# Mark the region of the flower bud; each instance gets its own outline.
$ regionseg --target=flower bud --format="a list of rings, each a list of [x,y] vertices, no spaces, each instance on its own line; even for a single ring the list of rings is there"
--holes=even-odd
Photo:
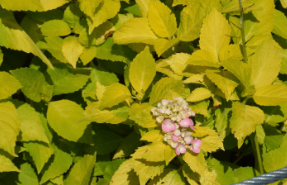
[[[162,130],[166,132],[168,132],[176,130],[176,125],[172,120],[168,119],[167,119],[163,121],[162,126]]]
[[[200,151],[200,147],[202,144],[201,140],[200,140],[196,138],[196,139],[193,140],[191,144],[192,144],[190,148],[190,150],[194,152],[195,153],[199,153]]]
[[[181,135],[181,133],[179,129],[177,129],[174,131],[174,135],[179,136]]]
[[[162,105],[164,106],[168,105],[169,101],[170,100],[162,99],[161,102]]]
[[[172,142],[170,144],[172,148],[176,148],[178,145],[178,143],[174,141],[170,141]]]
[[[156,120],[158,123],[162,123],[164,119],[164,117],[162,116],[158,116],[156,119]]]
[[[186,144],[190,144],[192,142],[193,138],[194,137],[188,135],[184,137],[184,140]]]

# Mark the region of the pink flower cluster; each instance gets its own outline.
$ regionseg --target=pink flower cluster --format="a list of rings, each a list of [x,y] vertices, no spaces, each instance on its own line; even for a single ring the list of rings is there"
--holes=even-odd
[[[195,153],[200,153],[201,140],[192,137],[192,132],[188,131],[194,129],[194,125],[193,121],[188,117],[196,115],[190,108],[187,103],[182,97],[177,97],[172,100],[167,100],[163,99],[158,105],[151,110],[153,114],[156,118],[157,122],[162,123],[162,130],[167,133],[164,135],[164,139],[170,146],[174,148],[177,155],[184,154],[188,148]]]

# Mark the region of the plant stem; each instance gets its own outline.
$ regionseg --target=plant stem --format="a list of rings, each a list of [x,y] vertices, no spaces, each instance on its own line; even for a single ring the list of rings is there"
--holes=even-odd
[[[250,147],[240,155],[232,164],[236,164],[245,156],[251,153],[252,153],[251,147]]]
[[[247,52],[246,51],[245,38],[244,23],[243,15],[244,11],[242,5],[242,0],[239,0],[240,15],[240,19],[241,31],[242,41],[241,46],[242,44],[242,50],[245,64],[246,63],[248,62]]]
[[[259,144],[257,140],[256,133],[255,135],[254,133],[252,138],[252,134],[250,138],[251,138],[251,142],[254,149],[255,147],[256,153],[257,156],[256,156],[258,164],[260,174],[263,174],[264,173],[263,169],[263,165],[262,163],[260,151]]]

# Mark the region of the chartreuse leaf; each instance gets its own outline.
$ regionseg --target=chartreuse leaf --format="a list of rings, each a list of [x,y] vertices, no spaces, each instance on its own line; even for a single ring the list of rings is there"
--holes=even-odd
[[[193,52],[189,59],[188,58],[187,64],[198,66],[206,66],[219,68],[221,66],[216,63],[217,61],[216,57],[210,52],[206,50],[198,50],[194,52]]]
[[[6,72],[0,72],[0,85],[1,83],[0,92],[0,100],[5,99],[13,95],[18,90],[22,87],[22,86],[17,79],[8,73]]]
[[[186,97],[187,93],[188,93],[183,84],[181,81],[173,79],[174,78],[163,78],[160,80],[153,86],[152,91],[150,95],[150,104],[152,104],[152,105],[156,103],[162,99],[171,99],[174,97],[179,97],[177,96]]]
[[[46,136],[45,133],[44,129],[41,123],[40,115],[28,104],[26,104],[26,103],[17,108],[17,112],[19,116],[21,127],[21,141],[41,141],[47,143],[49,143],[49,141]]]
[[[272,126],[276,127],[278,123],[283,122],[287,119],[287,105],[285,104],[281,104],[283,105],[278,106],[262,107],[263,112],[264,110],[265,116],[265,123],[267,123]]]
[[[109,19],[114,17],[119,11],[121,6],[119,1],[107,0],[103,0],[105,1],[101,1],[101,2],[96,9],[94,15],[88,19],[87,20],[89,27],[89,34],[91,34],[94,29]]]
[[[152,1],[150,4],[148,12],[148,17],[149,23],[154,32],[160,37],[165,37],[170,38],[175,34],[177,27],[176,19],[175,16],[169,8],[164,4],[159,1]]]
[[[163,135],[160,130],[153,130],[148,132],[140,139],[143,140],[150,142],[154,142],[159,141],[163,139]]]
[[[42,25],[41,26],[41,31],[44,36],[65,36],[70,34],[71,32],[71,30],[68,24],[65,22],[61,20],[51,20],[46,22]]]
[[[42,98],[42,93],[45,82],[45,78],[43,74],[40,72],[34,69],[28,68],[21,68],[14,70],[10,71],[15,78],[20,82],[23,87],[21,89],[25,96],[26,96],[30,99],[36,102],[40,102]]]
[[[209,101],[207,100],[201,100],[203,101],[196,102],[192,105],[190,106],[195,113],[204,115],[204,116],[208,117],[208,115],[209,115],[207,110],[209,105]]]
[[[131,97],[131,95],[129,89],[125,86],[119,83],[115,83],[107,87],[100,102],[100,106],[99,107],[100,109],[107,108],[111,107],[120,103]]]
[[[145,185],[146,183],[149,179],[153,179],[155,176],[160,175],[163,171],[165,167],[165,162],[152,162],[144,160],[136,159],[135,159],[133,163],[133,168],[136,173],[139,177],[140,183],[141,185]]]
[[[123,140],[123,138],[114,132],[110,130],[101,130],[99,133],[98,131],[94,137],[94,141],[95,143],[94,145],[96,150],[98,154],[105,155],[103,154],[108,154],[117,149],[120,144]]]
[[[187,62],[190,57],[190,55],[185,53],[177,53],[166,59],[165,58],[166,63],[168,63],[174,72],[179,75],[183,72],[187,65]]]
[[[240,80],[243,85],[247,88],[250,86],[250,83],[251,69],[249,65],[240,61],[228,60],[220,63],[225,68]]]
[[[181,173],[179,173],[178,169],[170,168],[165,168],[165,169],[162,174],[156,177],[147,184],[150,185],[156,185],[167,184],[182,185],[186,185],[187,183],[185,179],[184,178]]]
[[[97,51],[97,47],[93,46],[89,47],[91,48],[84,48],[84,49],[81,55],[80,54],[80,58],[83,64],[86,65],[94,59],[96,55]]]
[[[94,0],[79,0],[79,6],[82,11],[85,14],[90,17],[93,17],[97,7],[101,4],[102,0],[92,1]]]
[[[229,121],[231,108],[230,107],[226,107],[224,108],[219,108],[215,110],[215,114],[216,116],[215,121],[215,125],[216,129],[219,134],[220,137],[224,138],[230,133],[230,129],[228,125]]]
[[[21,171],[18,176],[18,180],[21,184],[38,185],[39,185],[39,181],[36,173],[35,172],[34,168],[27,162],[26,162],[22,164],[21,163],[20,168]]]
[[[217,174],[216,174],[215,170],[210,170],[206,168],[203,175],[200,176],[200,184],[207,184],[218,185],[222,185],[215,179],[217,178]]]
[[[173,149],[170,145],[166,145],[165,152],[165,164],[168,165],[171,160],[175,158],[174,157],[176,156],[175,150],[174,152],[174,147]]]
[[[258,143],[262,145],[264,142],[265,137],[265,133],[263,128],[262,125],[258,125],[257,127],[256,125],[256,138],[257,136]]]
[[[135,184],[139,184],[139,179],[135,172],[134,172],[132,168],[134,164],[134,160],[133,159],[129,159],[127,160],[121,164],[121,165],[118,169],[114,174],[110,182],[110,185],[120,185]]]
[[[59,185],[64,184],[64,180],[63,177],[64,179],[63,175],[61,175],[53,179],[51,179],[51,182],[56,183],[54,184]]]
[[[94,165],[96,161],[96,154],[92,155],[86,155],[75,164],[72,168],[70,172],[65,180],[65,184],[74,185],[85,185],[89,184],[90,179]]]
[[[129,78],[132,85],[135,90],[139,93],[144,93],[147,89],[153,80],[155,76],[156,72],[156,66],[155,61],[152,55],[149,50],[149,47],[146,47],[143,51],[136,56],[133,61],[130,65],[129,72]]]
[[[234,1],[229,1],[229,0],[225,3],[224,3],[222,12],[227,13],[239,13],[239,7],[238,2]],[[242,2],[242,6],[243,8],[246,12],[247,13],[251,6],[252,7],[254,5],[254,1],[252,0],[243,0]]]
[[[79,105],[74,102],[67,100],[59,100],[61,101],[50,102],[48,107],[47,116],[48,122],[49,124],[55,132],[64,138],[70,140],[70,141],[79,142],[90,143],[91,132],[85,132],[86,129],[90,122],[86,121],[80,121],[80,119],[84,111]]]
[[[257,125],[259,125],[263,123],[265,117],[263,111],[257,107],[249,106],[238,102],[234,102],[232,105],[232,116],[230,120],[230,126],[232,133],[234,133],[235,138],[239,139],[238,140],[238,147],[239,149],[242,145],[246,136],[250,135],[251,133],[255,131]]]
[[[43,53],[36,45],[33,41],[26,33],[18,24],[13,15],[13,13],[8,11],[1,8],[0,9],[0,33],[2,36],[0,40],[0,46],[3,46],[10,49],[16,50],[23,51],[27,53],[32,53],[40,58],[43,62],[47,64],[48,67],[53,68],[52,64],[51,63]],[[30,2],[25,3],[22,0],[20,4],[15,2],[2,0],[0,3],[3,7],[5,7],[5,3],[10,6],[14,8],[13,4],[21,5],[28,5],[32,3]]]
[[[73,162],[73,158],[72,157],[67,150],[65,145],[62,143],[57,143],[57,145],[55,144],[53,144],[55,151],[53,156],[45,166],[43,169],[42,174],[43,174],[41,179],[40,184],[42,184],[46,182],[51,179],[53,179],[58,176],[68,171]]]
[[[216,58],[218,62],[218,59],[219,53],[222,48],[229,44],[230,40],[230,36],[231,32],[230,27],[226,19],[215,9],[214,9],[209,13],[211,14],[207,15],[203,22],[203,25],[201,31],[200,39],[199,44],[200,42],[200,48],[208,51],[212,53]],[[217,29],[215,28],[220,28],[221,29]]]
[[[104,178],[108,180],[109,182],[112,178],[112,177],[119,167],[125,160],[126,162],[126,159],[116,159],[118,160],[114,160],[110,162],[107,166],[104,171]]]
[[[250,57],[248,63],[250,64],[251,68],[251,76],[250,78],[251,84],[255,86],[255,90],[261,87],[269,85],[274,81],[278,74],[280,70],[281,60],[278,50],[276,46],[274,46],[273,42],[271,39],[267,39],[269,40],[264,41],[261,45],[257,47],[255,54]]]
[[[81,55],[84,49],[84,47],[79,43],[78,38],[78,37],[73,36],[69,36],[64,39],[62,50],[63,54],[71,65],[75,68],[76,68],[76,64],[80,55]]]
[[[287,50],[280,50],[279,53],[282,59],[281,64],[280,73],[283,74],[287,74]]]
[[[11,160],[6,154],[6,153],[0,150],[0,170],[1,174],[3,172],[20,172],[20,170],[15,166]]]
[[[136,2],[138,5],[140,9],[142,17],[146,18],[148,15],[148,11],[150,3],[151,0],[136,0]]]
[[[55,9],[67,3],[69,2],[66,0],[52,0],[48,2],[39,0],[24,0],[20,2],[19,2],[16,0],[9,1],[7,0],[1,0],[0,3],[3,8],[8,10],[17,11],[46,11],[50,10]]]
[[[154,48],[158,56],[160,56],[169,49],[180,42],[181,41],[177,38],[174,38],[170,40],[165,39],[161,38],[157,39],[154,43]]]
[[[156,162],[165,161],[165,150],[166,144],[165,144],[161,141],[157,142],[155,142],[145,146],[139,147],[134,154],[130,155],[134,158],[132,159],[144,159],[151,162]]]
[[[4,138],[0,140],[0,148],[4,150],[10,154],[14,156],[16,156],[14,149],[16,144],[17,137],[20,131],[20,121],[15,106],[10,102],[1,102],[0,105],[0,125],[2,129],[0,129],[0,135]]]
[[[113,34],[114,42],[118,44],[140,43],[144,43],[153,45],[158,37],[154,34],[149,25],[148,20],[147,18],[132,18],[127,21]]]
[[[0,47],[0,67],[3,61],[3,58],[4,56],[2,51]]]
[[[287,1],[285,0],[280,0],[281,4],[283,8],[287,8]]]
[[[128,156],[134,152],[136,148],[142,144],[142,141],[141,143],[140,138],[141,136],[135,132],[133,132],[130,134],[125,138],[124,139],[113,157],[113,159],[120,158]]]
[[[241,167],[234,170],[234,175],[235,183],[241,182],[242,181],[247,180],[253,177],[260,175],[260,173],[253,168],[251,167]]]
[[[56,64],[54,70],[48,69],[47,72],[49,76],[52,81],[53,86],[54,84],[54,89],[53,94],[55,95],[71,93],[76,91],[80,89],[85,85],[88,80],[89,76],[87,75],[81,74],[76,72],[72,72],[65,64]]]
[[[287,19],[283,12],[279,11],[280,10],[275,10],[275,20],[272,32],[281,37],[287,39],[287,25],[285,24],[287,21]]]
[[[208,98],[212,96],[212,93],[207,88],[201,87],[199,88],[197,88],[191,92],[191,93],[186,100],[187,101],[191,102],[195,102],[203,100]]]
[[[76,24],[81,24],[79,23],[80,19],[80,18],[83,14],[80,9],[79,4],[80,3],[71,3],[66,9],[64,13],[64,15],[63,20],[72,28],[74,28],[73,32],[74,31],[75,33],[76,27],[75,29]]]
[[[224,161],[219,161],[214,158],[213,158],[208,161],[209,164],[212,168],[217,173],[217,177],[216,180],[221,184],[233,184],[235,179],[234,178],[234,173],[231,167]]]
[[[187,151],[183,156],[183,160],[185,161],[192,171],[197,173],[201,175],[205,174],[204,173],[205,167],[206,164],[204,156],[202,152],[201,152],[197,154],[194,153],[190,151]]]
[[[214,83],[216,84],[216,85],[225,95],[226,100],[229,101],[229,99],[235,88],[239,85],[236,81],[235,76],[234,78],[232,74],[229,73],[231,72],[223,71],[220,72],[208,70],[206,72],[207,77]]]
[[[152,117],[151,112],[152,105],[148,103],[141,103],[143,104],[133,103],[129,112],[130,117],[128,118],[134,121],[140,126],[144,128],[149,128],[156,127],[157,125],[155,119]]]
[[[235,60],[237,61],[242,59],[243,57],[241,53],[240,46],[239,44],[230,44],[232,45],[228,45],[222,48],[219,54],[219,59],[222,63],[222,61],[231,60]]]
[[[113,38],[109,38],[105,41],[106,42],[98,47],[97,46],[96,58],[97,58],[105,60],[117,61],[121,61],[125,63],[130,63],[130,61],[132,61],[136,54],[137,53],[131,50],[131,49],[124,45],[120,45],[114,44]]]
[[[198,185],[199,177],[199,175],[191,170],[186,163],[185,165],[184,163],[182,170],[184,176],[190,185]]]
[[[273,106],[277,105],[286,104],[287,102],[287,86],[283,84],[273,84],[275,85],[270,85],[259,88],[258,88],[253,97],[254,100],[257,104],[265,106]]]
[[[121,123],[127,120],[129,113],[129,107],[121,105],[108,110],[100,110],[99,108],[100,102],[94,102],[92,103],[86,107],[86,109],[84,113],[84,119],[88,120],[86,121],[101,123],[107,123],[116,124]]]

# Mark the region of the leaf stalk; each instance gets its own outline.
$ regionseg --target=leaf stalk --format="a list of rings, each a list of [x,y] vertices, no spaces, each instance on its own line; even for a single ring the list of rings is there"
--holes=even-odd
[[[242,50],[245,64],[246,63],[248,62],[247,52],[246,51],[245,38],[244,23],[244,16],[243,18],[244,10],[242,4],[242,0],[239,0],[240,16],[240,22],[241,30],[242,42],[241,41]]]

